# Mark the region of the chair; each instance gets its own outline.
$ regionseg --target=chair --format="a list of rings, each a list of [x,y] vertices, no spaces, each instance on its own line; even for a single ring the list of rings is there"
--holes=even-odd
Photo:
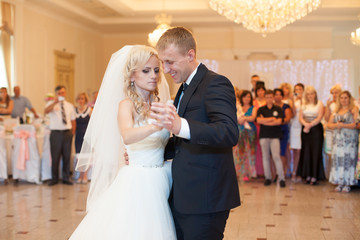
[[[37,147],[36,140],[36,133],[34,125],[19,125],[14,128],[13,139],[13,146],[12,155],[11,162],[12,160],[13,178],[15,180],[19,180],[19,179],[34,183],[40,184],[40,158]]]
[[[5,137],[5,128],[2,126],[0,126],[0,180],[7,180],[8,176],[7,169],[7,158],[6,154]]]

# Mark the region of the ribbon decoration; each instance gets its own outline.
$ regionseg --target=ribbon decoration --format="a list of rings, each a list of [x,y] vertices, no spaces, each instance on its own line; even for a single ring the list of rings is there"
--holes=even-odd
[[[21,142],[20,143],[20,148],[16,166],[17,168],[18,169],[24,171],[26,167],[26,161],[29,160],[29,155],[28,138],[31,137],[35,137],[35,132],[31,132],[23,130],[19,131],[14,132],[14,137],[16,138],[20,138]]]

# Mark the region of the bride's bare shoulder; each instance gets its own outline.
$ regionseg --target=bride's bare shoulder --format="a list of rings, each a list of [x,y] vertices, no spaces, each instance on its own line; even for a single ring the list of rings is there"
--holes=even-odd
[[[119,108],[125,107],[129,107],[133,106],[133,103],[131,99],[130,98],[127,98],[123,99],[123,100],[119,102]]]
[[[127,98],[123,99],[123,100],[119,102],[119,108],[118,106],[119,111],[126,111],[130,110],[132,111],[134,107],[132,100],[130,98]]]

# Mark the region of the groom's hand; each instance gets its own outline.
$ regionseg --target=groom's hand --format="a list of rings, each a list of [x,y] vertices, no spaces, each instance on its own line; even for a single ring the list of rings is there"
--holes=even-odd
[[[180,132],[181,126],[181,119],[177,113],[174,105],[157,102],[153,103],[152,102],[150,116],[158,121],[157,122],[153,123],[159,127],[165,128],[176,135]]]
[[[129,157],[126,151],[124,153],[124,157],[125,165],[129,165]]]

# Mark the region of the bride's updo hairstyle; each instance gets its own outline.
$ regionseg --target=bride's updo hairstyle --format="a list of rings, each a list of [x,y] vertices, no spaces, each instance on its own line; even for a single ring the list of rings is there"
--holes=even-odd
[[[131,99],[134,105],[136,112],[139,116],[138,122],[144,121],[147,117],[149,113],[149,106],[141,96],[137,92],[135,86],[131,81],[131,78],[136,71],[141,71],[142,69],[151,57],[154,56],[160,61],[157,54],[156,50],[148,46],[136,45],[130,51],[125,65],[124,74],[124,89],[125,95]],[[150,93],[150,104],[153,102],[157,102],[160,100],[158,96],[158,86],[154,91]],[[158,83],[160,83],[161,78],[159,73]],[[159,66],[161,71],[161,63]]]

